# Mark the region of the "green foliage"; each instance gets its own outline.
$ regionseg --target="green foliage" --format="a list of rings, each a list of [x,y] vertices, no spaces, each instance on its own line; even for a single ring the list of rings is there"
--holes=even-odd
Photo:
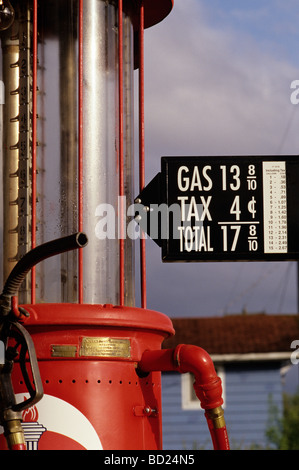
[[[283,431],[280,449],[285,450],[299,450],[299,435],[298,431],[299,425],[299,391],[293,396],[284,395],[284,404],[283,427]]]
[[[268,442],[270,448],[281,450],[299,450],[299,389],[296,394],[290,395],[284,394],[283,399],[283,415],[280,417],[278,407],[273,402],[271,397],[269,397],[269,416],[266,434]]]

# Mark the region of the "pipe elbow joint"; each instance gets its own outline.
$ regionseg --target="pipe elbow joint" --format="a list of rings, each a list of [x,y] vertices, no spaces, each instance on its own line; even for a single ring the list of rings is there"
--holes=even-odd
[[[215,450],[229,450],[229,442],[225,422],[221,406],[223,403],[221,379],[217,376],[212,359],[205,350],[196,346],[180,344],[175,349],[156,350],[152,351],[148,350],[144,351],[140,360],[137,365],[138,372],[165,371],[176,371],[182,373],[192,373],[195,378],[194,389],[201,406],[205,411],[205,413]]]
[[[208,353],[203,349],[197,346],[180,344],[176,347],[174,351],[175,358],[178,365],[178,371],[182,373],[188,372],[193,374],[195,378],[194,387],[195,392],[201,404],[201,407],[206,410],[217,408],[223,404],[221,379],[217,376],[213,362]]]
[[[138,364],[138,370],[142,372],[149,372],[154,370],[159,371],[176,371],[182,373],[192,373],[195,378],[194,388],[197,396],[203,409],[207,410],[219,407],[223,404],[221,379],[217,376],[212,359],[205,350],[197,346],[181,344],[172,349],[149,351],[144,351],[141,359]]]

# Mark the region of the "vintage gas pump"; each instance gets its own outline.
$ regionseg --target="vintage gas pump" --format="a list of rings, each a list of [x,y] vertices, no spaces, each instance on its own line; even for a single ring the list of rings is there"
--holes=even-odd
[[[222,407],[221,382],[207,353],[197,346],[181,345],[173,350],[161,350],[163,339],[175,333],[170,319],[163,314],[146,309],[145,262],[145,239],[141,237],[141,308],[135,307],[134,240],[127,232],[127,208],[134,202],[133,151],[133,70],[139,68],[139,153],[140,189],[144,188],[144,80],[143,39],[144,29],[162,20],[172,10],[172,0],[0,0],[0,26],[3,97],[1,108],[3,200],[1,209],[3,229],[1,233],[3,274],[3,289],[0,299],[0,339],[6,353],[0,365],[0,399],[1,449],[162,449],[161,371],[193,372],[195,379],[195,390],[206,415],[215,449],[229,449]],[[102,220],[115,223],[105,228]]]

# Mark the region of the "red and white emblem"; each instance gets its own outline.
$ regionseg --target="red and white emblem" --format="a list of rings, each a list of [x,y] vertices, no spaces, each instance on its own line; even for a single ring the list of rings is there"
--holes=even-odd
[[[23,417],[22,428],[23,426],[27,450],[102,450],[102,444],[94,428],[87,418],[76,408],[72,405],[63,400],[53,396],[45,394],[40,402],[36,405],[23,412]],[[29,397],[29,394],[16,394],[17,402]],[[0,426],[1,442],[1,448],[4,437],[3,434],[3,428]]]

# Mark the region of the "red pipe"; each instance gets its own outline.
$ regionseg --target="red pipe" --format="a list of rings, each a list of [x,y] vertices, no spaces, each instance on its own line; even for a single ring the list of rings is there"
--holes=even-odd
[[[31,248],[35,248],[36,244],[36,154],[37,132],[37,128],[36,124],[37,118],[37,0],[33,0],[33,43],[32,66],[32,199],[31,244]],[[34,304],[36,300],[36,277],[35,268],[32,268],[31,275],[31,303]]]
[[[228,436],[221,406],[223,404],[221,380],[217,375],[212,360],[206,351],[196,346],[182,344],[173,349],[149,351],[144,352],[141,359],[138,364],[138,369],[143,372],[162,371],[176,371],[182,373],[188,372],[194,374],[195,380],[194,387],[196,394],[200,401],[201,406],[206,412],[205,414],[215,450],[229,450],[229,445]]]
[[[227,433],[226,426],[222,426],[224,425],[218,427],[209,416],[207,412],[206,411],[205,415],[211,436],[214,449],[217,450],[228,450],[230,449],[229,444],[228,434]],[[221,418],[223,419],[223,410],[221,409],[222,414]]]
[[[141,192],[145,185],[145,145],[144,120],[144,2],[141,0],[140,8],[139,29],[139,188]],[[147,303],[146,294],[146,256],[145,235],[141,230],[140,248],[141,282],[141,304],[142,308],[146,308]]]
[[[11,446],[9,450],[16,450],[18,451],[23,450],[27,450],[26,444],[15,444]]]
[[[119,0],[118,11],[118,56],[119,78],[119,183],[120,207],[120,238],[119,242],[120,272],[120,305],[124,306],[124,287],[125,283],[124,274],[124,206],[123,202],[124,190],[124,160],[123,137],[123,65],[123,4],[122,0]]]
[[[83,231],[83,0],[79,0],[79,29],[78,52],[78,105],[79,109],[78,118],[78,228],[79,232]],[[78,303],[83,303],[83,249],[79,249],[78,258]]]

